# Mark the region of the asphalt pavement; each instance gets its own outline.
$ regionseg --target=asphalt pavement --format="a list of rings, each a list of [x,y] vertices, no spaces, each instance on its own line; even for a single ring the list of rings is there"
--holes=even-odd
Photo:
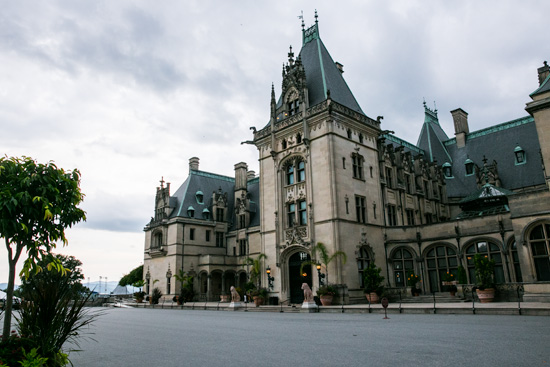
[[[222,311],[115,308],[102,310],[104,314],[84,333],[94,333],[80,340],[79,352],[70,353],[70,358],[76,367],[99,366],[222,366],[226,367],[241,366],[439,366],[550,366],[550,317],[544,316],[410,314],[390,314],[386,320],[383,314],[240,312]]]

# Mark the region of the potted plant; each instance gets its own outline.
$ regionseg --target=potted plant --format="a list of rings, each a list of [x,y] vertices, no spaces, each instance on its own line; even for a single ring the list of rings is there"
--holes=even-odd
[[[461,265],[458,267],[457,274],[457,280],[458,284],[466,284],[467,282],[467,277],[465,268]]]
[[[385,278],[381,274],[381,269],[375,266],[374,262],[371,262],[368,267],[364,271],[364,290],[367,300],[371,303],[378,303],[380,299],[379,297],[382,292],[384,288],[382,284]]]
[[[163,295],[161,291],[158,287],[155,287],[153,290],[151,297],[151,304],[158,304],[160,299],[162,296]]]
[[[455,295],[457,291],[457,281],[453,274],[449,272],[445,272],[447,273],[443,275],[442,284],[443,286],[447,287],[447,289],[450,293],[451,296],[455,296]]]
[[[494,283],[493,276],[494,278],[494,272],[495,260],[489,260],[487,256],[483,256],[477,253],[474,258],[475,272],[476,276],[477,290],[476,292],[481,303],[485,303],[492,302],[494,299],[495,291],[493,287]]]
[[[261,289],[256,289],[251,292],[251,295],[254,301],[255,306],[258,307],[264,304],[266,299],[268,295],[268,290],[265,288],[259,288]]]
[[[327,286],[322,286],[317,290],[317,294],[323,306],[328,306],[332,305],[333,299],[337,294],[336,288],[330,285],[325,285]]]
[[[412,271],[408,274],[407,279],[407,285],[411,287],[411,295],[414,296],[419,296],[421,290],[418,286],[418,284],[421,280],[420,276],[417,275]]]
[[[142,291],[138,292],[136,292],[133,294],[135,299],[137,303],[142,303],[145,297],[146,293]]]

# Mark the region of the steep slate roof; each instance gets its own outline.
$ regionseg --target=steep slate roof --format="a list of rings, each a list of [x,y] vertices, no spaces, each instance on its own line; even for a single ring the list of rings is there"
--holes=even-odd
[[[429,109],[424,102],[425,115],[425,119],[418,141],[417,146],[426,152],[428,160],[432,162],[437,161],[440,165],[446,162],[452,163],[452,159],[443,143],[449,139],[445,132],[440,126],[436,109],[434,110]]]
[[[305,71],[306,77],[306,85],[308,89],[309,102],[309,106],[313,106],[319,104],[327,99],[327,90],[329,90],[331,99],[359,113],[365,115],[352,93],[339,70],[325,46],[320,38],[319,33],[318,22],[307,30],[303,30],[303,43],[299,55]],[[282,95],[278,99],[277,108],[282,105]]]
[[[467,134],[465,147],[459,149],[456,145],[456,139],[450,139],[444,143],[453,160],[452,165],[453,178],[446,178],[448,197],[465,197],[477,190],[476,175],[466,176],[465,163],[466,159],[471,159],[478,167],[483,167],[483,161],[484,155],[491,163],[494,159],[497,163],[499,177],[504,188],[511,190],[537,185],[544,184],[544,177],[541,167],[541,162],[539,153],[540,147],[534,119],[528,116]],[[514,149],[518,144],[525,152],[526,160],[525,164],[516,164]]]
[[[214,221],[216,215],[212,211],[213,202],[212,195],[215,192],[227,193],[227,210],[229,210],[229,221],[236,223],[234,208],[234,200],[235,178],[220,175],[198,170],[190,170],[189,176],[184,182],[176,191],[171,198],[176,200],[175,208],[171,213],[170,218],[178,217],[189,218],[188,213],[188,209],[191,205],[194,210],[194,219],[204,220],[202,214],[205,208],[210,212],[210,219],[207,221]],[[250,200],[255,203],[259,203],[259,178],[255,178],[248,181],[247,185],[247,189],[250,195]],[[256,226],[260,224],[259,213],[259,209],[257,205],[251,205],[251,211],[255,208],[257,215],[251,214],[251,221],[250,226]],[[203,202],[199,204],[196,195],[200,190],[203,194]]]

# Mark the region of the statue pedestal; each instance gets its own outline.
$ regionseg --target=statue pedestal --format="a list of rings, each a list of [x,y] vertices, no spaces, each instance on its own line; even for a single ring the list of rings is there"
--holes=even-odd
[[[307,312],[314,313],[312,312],[317,312],[318,308],[317,304],[314,302],[303,302],[302,306],[301,308]]]
[[[236,310],[242,307],[241,302],[231,302],[229,306],[230,309]]]

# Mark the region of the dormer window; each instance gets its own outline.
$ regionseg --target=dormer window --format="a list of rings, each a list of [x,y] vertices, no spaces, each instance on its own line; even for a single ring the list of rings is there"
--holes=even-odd
[[[288,103],[288,115],[291,116],[297,114],[299,111],[299,107],[300,103],[298,99]]]
[[[472,160],[468,159],[465,162],[465,168],[466,176],[469,176],[474,174],[474,163]]]
[[[194,210],[193,206],[189,206],[187,210],[188,217],[193,218],[194,216],[195,208]]]
[[[443,173],[446,179],[447,178],[451,178],[453,177],[452,172],[452,167],[450,163],[446,162],[442,167]]]
[[[198,204],[203,204],[203,200],[204,196],[202,191],[197,191],[196,194],[196,200]]]
[[[525,164],[526,162],[526,158],[525,151],[518,145],[517,145],[514,150],[515,158],[515,164],[518,165]]]
[[[210,212],[209,210],[205,208],[202,213],[202,215],[203,219],[208,220],[210,219]]]

